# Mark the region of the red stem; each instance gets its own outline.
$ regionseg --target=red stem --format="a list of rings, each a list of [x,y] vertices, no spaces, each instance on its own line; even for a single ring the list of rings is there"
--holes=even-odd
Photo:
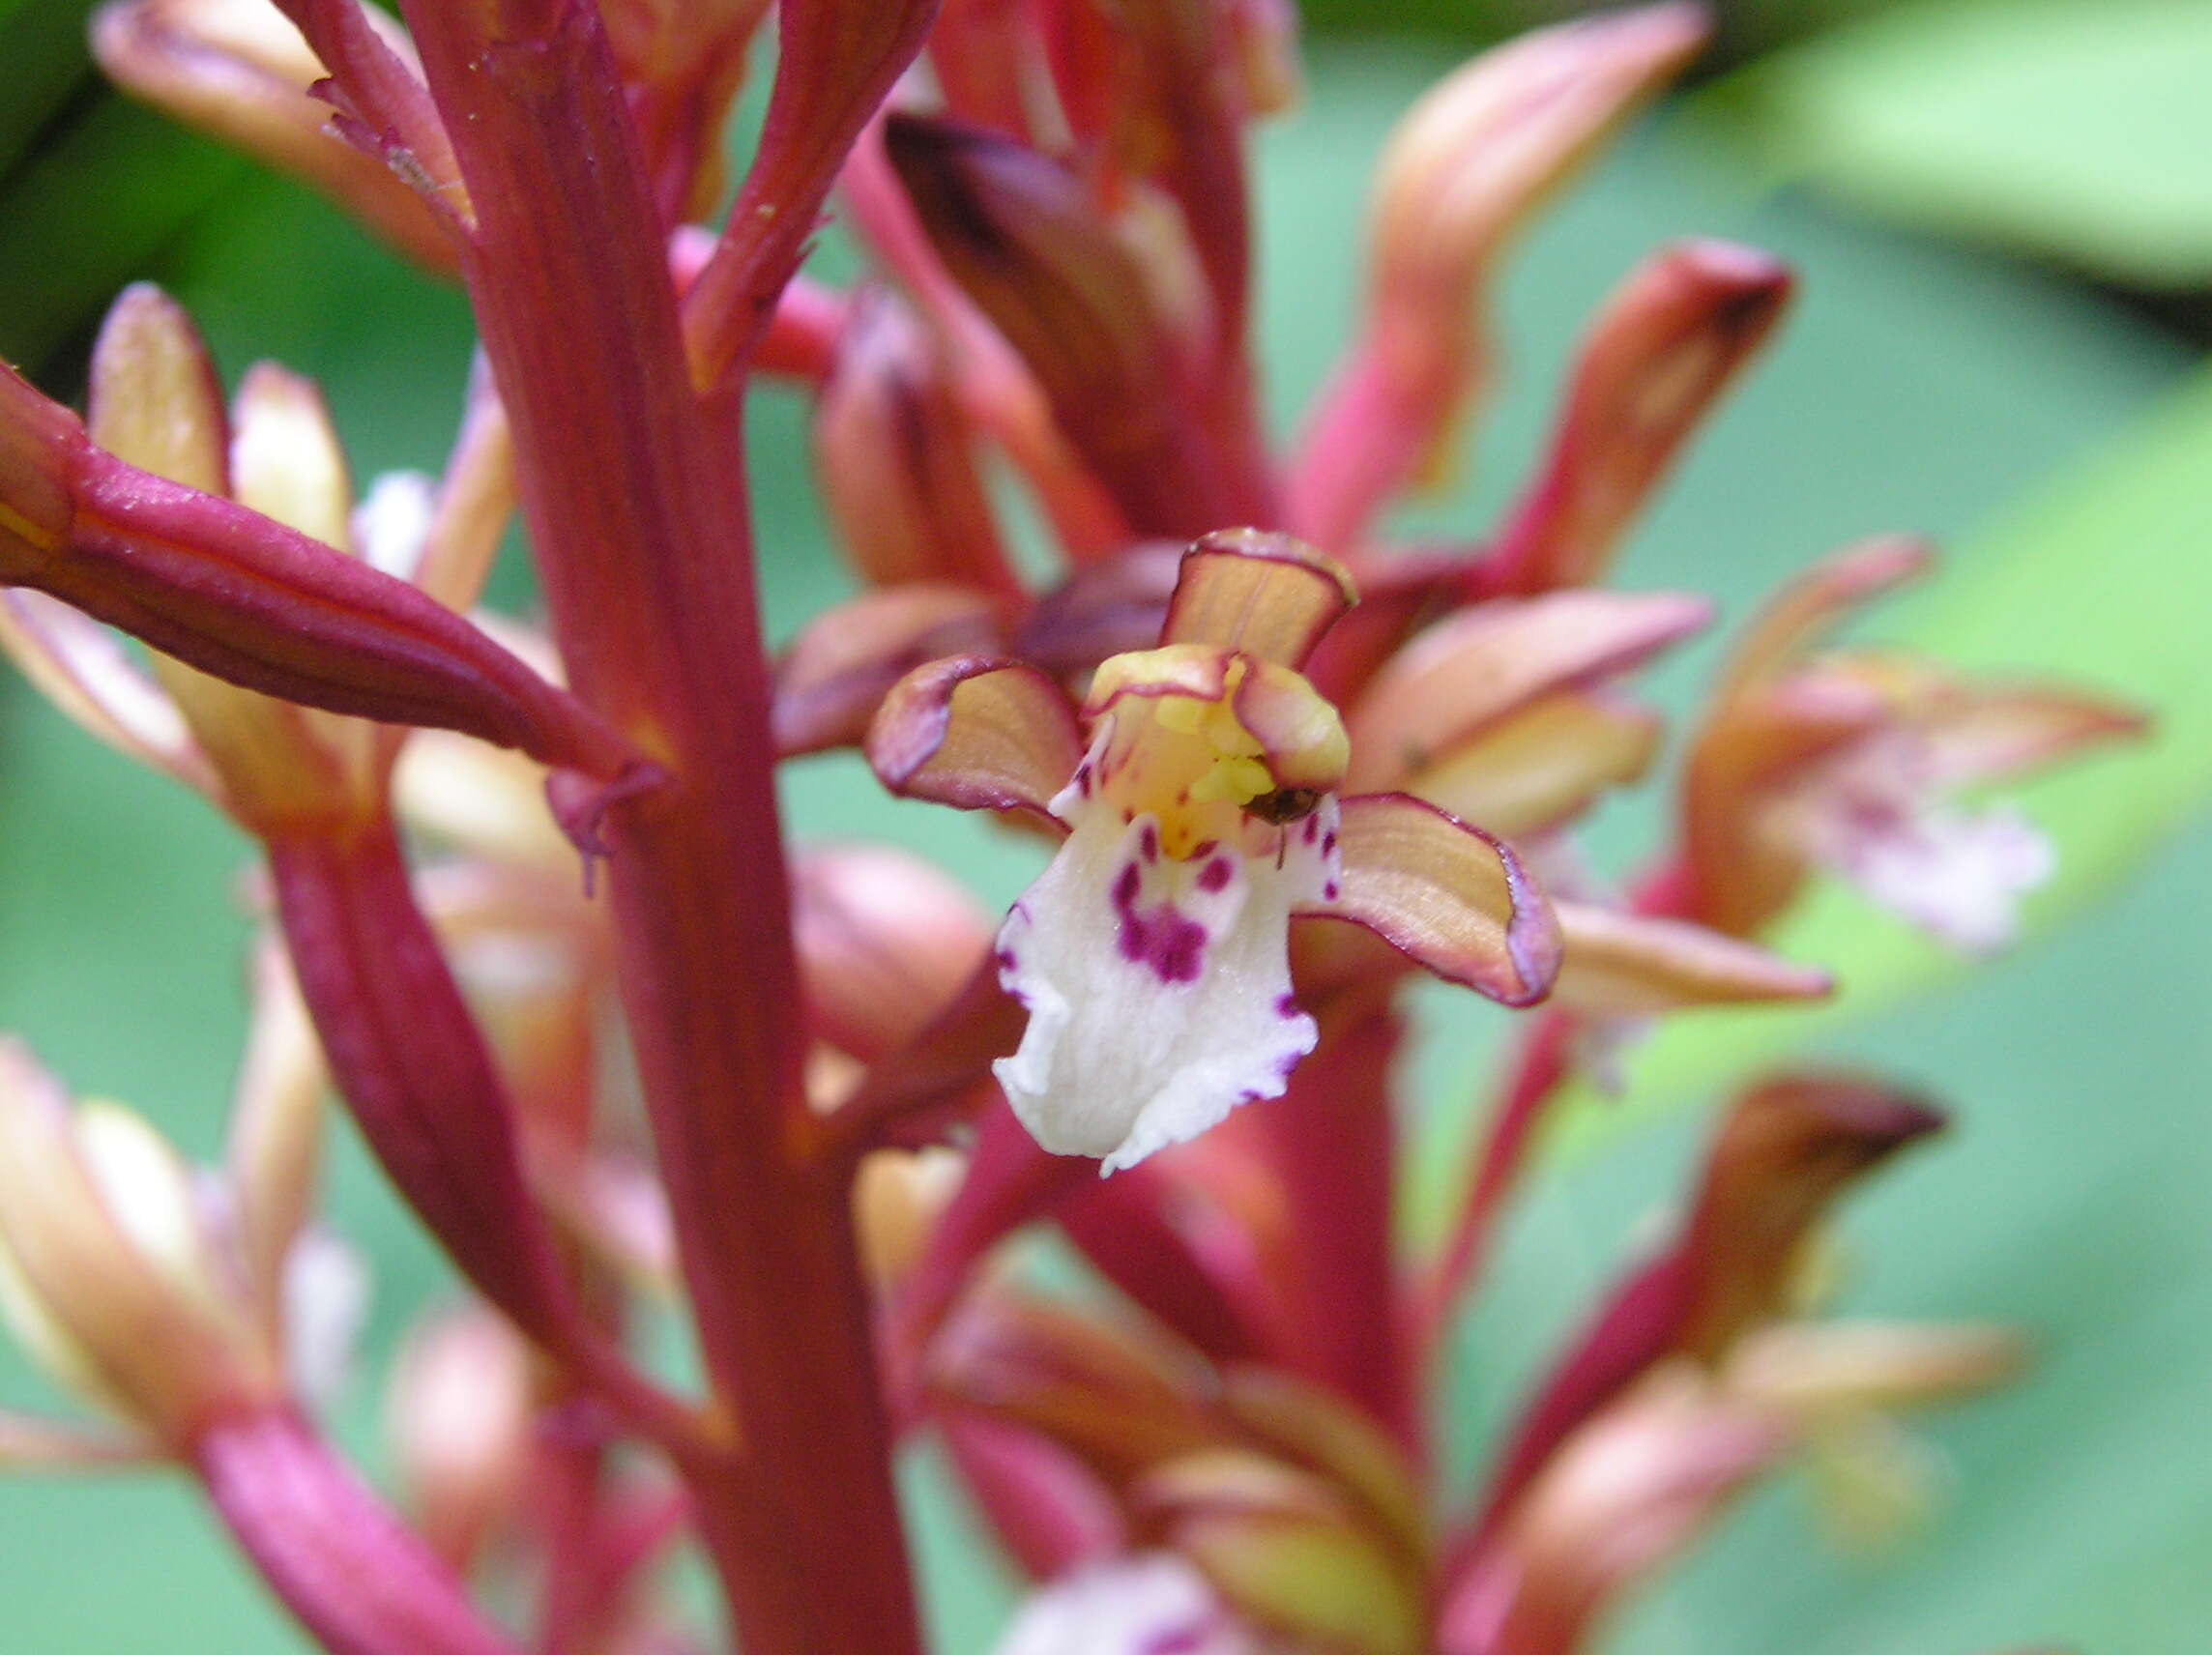
[[[227,1421],[208,1431],[195,1449],[195,1468],[215,1509],[274,1592],[331,1655],[520,1655],[518,1647],[475,1610],[455,1577],[364,1486],[296,1414],[275,1412]]]
[[[843,1170],[819,1156],[800,1089],[801,1030],[772,767],[768,677],[755,608],[736,395],[692,396],[660,233],[596,8],[579,0],[511,0],[494,7],[416,0],[405,9],[479,214],[463,271],[516,438],[520,495],[559,644],[578,694],[651,752],[670,783],[610,809],[613,902],[622,987],[706,1370],[744,1434],[742,1449],[684,1462],[706,1540],[748,1655],[899,1655],[919,1646]]]
[[[1291,1282],[1284,1296],[1300,1311],[1277,1331],[1285,1346],[1277,1359],[1355,1403],[1411,1448],[1418,1443],[1420,1412],[1398,1338],[1396,1263],[1392,1243],[1396,1136],[1387,1079],[1403,1029],[1384,999],[1356,996],[1367,1001],[1324,1009],[1322,1045],[1297,1068],[1283,1098],[1259,1106],[1264,1144],[1282,1185],[1287,1209],[1296,1215],[1289,1231]]]

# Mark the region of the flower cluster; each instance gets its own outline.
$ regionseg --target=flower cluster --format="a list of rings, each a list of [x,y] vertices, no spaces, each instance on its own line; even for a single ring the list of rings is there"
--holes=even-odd
[[[1634,676],[1713,618],[1704,596],[1607,591],[1610,557],[1785,308],[1789,273],[1752,248],[1685,240],[1633,271],[1589,327],[1535,478],[1494,529],[1451,545],[1393,545],[1382,510],[1431,472],[1490,387],[1485,289],[1512,235],[1697,49],[1703,15],[1673,3],[1551,28],[1472,61],[1408,114],[1380,165],[1359,328],[1296,442],[1278,450],[1260,424],[1243,148],[1297,92],[1295,15],[1278,0],[781,0],[766,125],[722,223],[722,137],[768,0],[407,0],[403,25],[357,0],[111,0],[93,42],[121,84],[315,185],[406,256],[466,286],[483,347],[444,472],[355,487],[316,389],[264,363],[226,400],[189,316],[151,287],[125,293],[98,339],[85,416],[0,376],[0,646],[91,733],[201,794],[254,845],[267,940],[225,1163],[197,1177],[141,1122],[0,1045],[0,1309],[96,1423],[0,1419],[0,1458],[181,1466],[307,1632],[339,1655],[498,1655],[526,1646],[489,1606],[536,1592],[549,1649],[693,1648],[657,1565],[679,1541],[701,1550],[753,1655],[896,1655],[921,1647],[890,1461],[906,1437],[932,1435],[1036,1593],[1004,1635],[1004,1655],[1547,1655],[1588,1647],[1603,1615],[1780,1464],[1824,1466],[1844,1525],[1872,1532],[1916,1499],[1918,1462],[1890,1416],[1997,1382],[2019,1360],[2003,1330],[1823,1324],[1804,1290],[1836,1200],[1941,1117],[1878,1078],[1808,1070],[1769,1075],[1728,1104],[1678,1227],[1607,1296],[1540,1381],[1471,1500],[1442,1488],[1426,1417],[1437,1357],[1556,1101],[1645,1019],[1826,994],[1827,976],[1763,945],[1771,925],[1822,869],[1962,948],[1995,947],[2052,853],[2019,814],[1959,798],[2138,731],[2136,712],[2062,685],[1984,682],[1827,636],[1928,555],[1885,539],[1821,561],[1749,624],[1688,737],[1668,840],[1616,900],[1574,854],[1578,820],[1656,764],[1664,735]],[[422,1321],[391,1379],[396,1512],[349,1468],[313,1418],[360,1286],[311,1214],[326,1085],[470,1294]],[[1409,1254],[1395,1227],[1401,989],[1418,968],[1525,1019],[1443,1246]],[[881,846],[788,847],[770,800],[781,761],[856,748],[885,787],[1057,841],[1048,866],[997,925],[936,869]],[[747,386],[768,376],[807,391],[818,483],[860,589],[772,655],[762,646],[738,442]],[[541,624],[473,612],[492,552],[519,508],[544,603]],[[1046,1293],[1000,1251],[1029,1225],[1054,1225],[1111,1295]],[[632,1334],[676,1305],[698,1349],[695,1391],[648,1370]],[[1010,557],[994,466],[1048,525],[1058,561],[1033,579]],[[850,290],[800,273],[832,206],[872,262]]]

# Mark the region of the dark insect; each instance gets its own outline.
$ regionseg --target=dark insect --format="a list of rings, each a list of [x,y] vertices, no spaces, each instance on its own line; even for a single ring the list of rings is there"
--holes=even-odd
[[[1317,808],[1324,796],[1321,791],[1307,788],[1289,787],[1257,796],[1242,807],[1247,815],[1272,825],[1280,826],[1305,817]]]

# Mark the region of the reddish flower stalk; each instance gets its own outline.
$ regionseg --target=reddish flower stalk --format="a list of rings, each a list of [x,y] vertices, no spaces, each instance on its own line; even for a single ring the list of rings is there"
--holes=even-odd
[[[462,264],[516,439],[518,481],[557,635],[578,692],[647,748],[671,779],[655,798],[615,805],[608,822],[623,986],[706,1367],[744,1441],[735,1454],[688,1466],[705,1535],[744,1641],[759,1648],[879,1654],[916,1647],[913,1603],[889,1476],[883,1405],[872,1380],[861,1287],[841,1180],[807,1151],[785,878],[773,792],[769,690],[751,583],[735,394],[694,395],[655,211],[637,163],[612,66],[591,7],[551,1],[500,9],[422,4],[408,9],[434,97],[448,119],[479,218]],[[710,362],[737,356],[742,335],[716,331]]]

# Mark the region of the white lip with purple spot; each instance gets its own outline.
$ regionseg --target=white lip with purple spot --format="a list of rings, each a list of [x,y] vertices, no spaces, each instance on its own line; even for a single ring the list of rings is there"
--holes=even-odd
[[[1237,840],[1202,840],[1180,858],[1164,854],[1158,820],[1149,812],[1130,815],[1072,784],[1053,804],[1072,829],[1056,858],[1010,912],[997,945],[1001,982],[1031,1013],[1020,1048],[994,1069],[1018,1118],[1048,1151],[1098,1156],[1109,1173],[1207,1130],[1241,1103],[1277,1096],[1318,1033],[1291,992],[1288,924],[1295,908],[1326,899],[1340,877],[1335,800],[1324,797],[1308,816],[1282,826],[1247,819]]]

